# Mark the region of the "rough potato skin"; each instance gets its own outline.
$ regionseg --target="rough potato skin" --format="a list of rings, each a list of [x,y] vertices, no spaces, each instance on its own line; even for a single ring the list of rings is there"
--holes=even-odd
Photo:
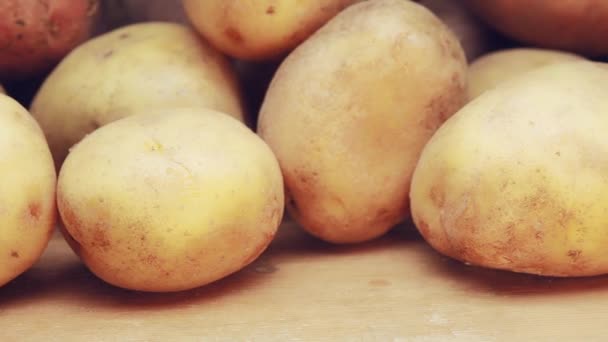
[[[0,5],[0,80],[21,79],[31,77],[48,70],[76,46],[89,37],[98,11],[99,0],[1,0]]]
[[[552,49],[565,50],[591,56],[608,55],[608,40],[604,37],[608,36],[608,2],[604,0],[536,0],[532,1],[524,0],[466,0],[465,2],[488,24],[505,34],[515,39],[530,45]]]
[[[283,182],[278,162],[266,144],[247,127],[228,115],[198,107],[184,108],[130,116],[111,123],[92,133],[75,146],[60,171],[57,199],[59,211],[65,226],[64,234],[71,246],[90,270],[108,283],[131,290],[162,292],[186,290],[207,284],[240,270],[258,257],[270,243],[282,218],[284,206]]]
[[[57,166],[61,165],[70,148],[87,134],[104,125],[143,109],[154,109],[162,107],[200,106],[223,112],[244,120],[244,116],[239,88],[234,71],[226,58],[199,38],[194,31],[181,24],[153,22],[129,25],[92,39],[76,48],[58,65],[44,82],[34,98],[31,107],[32,114],[40,124],[47,138]]]
[[[324,240],[335,243],[353,243],[374,239],[408,216],[408,195],[411,175],[422,147],[441,123],[461,107],[466,97],[466,64],[464,53],[455,36],[430,12],[422,6],[409,1],[389,0],[372,0],[353,5],[338,15],[291,53],[279,68],[272,81],[263,104],[258,124],[259,133],[273,149],[281,165],[289,197],[288,210],[307,231]]]
[[[234,57],[249,60],[262,60],[275,58],[287,52],[297,46],[326,22],[349,5],[362,0],[258,0],[254,1],[230,0],[183,0],[186,13],[195,28],[216,47],[225,53]]]
[[[583,60],[584,57],[568,52],[554,50],[533,48],[512,48],[499,50],[482,56],[471,63],[468,70],[468,99],[472,100],[484,92],[495,87],[501,83],[530,71],[552,64],[579,60]]]
[[[45,249],[52,234],[56,218],[55,196],[56,176],[50,152],[39,127],[26,110],[14,100],[5,95],[0,95],[0,262],[0,286],[4,285],[31,267],[39,258]]]
[[[590,276],[608,272],[608,254],[605,247],[608,243],[608,140],[605,133],[608,128],[608,99],[605,95],[608,83],[608,70],[588,61],[576,61],[547,66],[500,85],[469,103],[442,126],[424,149],[414,174],[410,195],[414,222],[425,239],[439,252],[474,265],[505,270],[551,276]]]

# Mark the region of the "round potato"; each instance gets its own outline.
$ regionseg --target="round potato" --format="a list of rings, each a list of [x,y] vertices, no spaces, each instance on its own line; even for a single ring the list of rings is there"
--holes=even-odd
[[[36,122],[22,106],[8,96],[0,94],[0,230],[2,238],[0,240],[0,286],[4,285],[28,269],[37,261],[47,245],[55,224],[55,196],[56,176],[51,155],[43,134]]]
[[[411,190],[412,218],[425,239],[439,252],[474,265],[549,276],[588,276],[608,273],[608,254],[605,247],[608,243],[608,139],[605,133],[608,129],[608,99],[605,95],[608,87],[608,69],[585,60],[546,66],[490,90],[468,104],[442,126],[425,147],[414,174]]]
[[[482,93],[497,86],[499,84],[512,78],[547,65],[558,63],[584,59],[583,57],[575,54],[560,51],[532,48],[514,48],[497,51],[483,56],[470,63],[468,74],[468,96],[470,101]]]
[[[183,0],[186,13],[195,28],[215,46],[226,54],[242,59],[253,60],[271,59],[287,52],[299,44],[331,18],[349,5],[360,0],[309,0],[305,1],[289,0],[268,0],[252,1],[230,0]]]
[[[466,0],[470,7],[488,24],[505,34],[519,41],[539,47],[551,49],[566,50],[592,56],[604,55],[608,54],[608,42],[605,38],[608,34],[608,1],[602,0],[572,0],[568,1],[542,0]]]
[[[97,17],[98,7],[98,0],[1,0],[0,5],[0,57],[0,80],[28,78],[47,71],[76,46],[88,38]]]
[[[92,272],[107,282],[127,289],[162,292],[191,289],[217,280],[241,269],[259,256],[272,239],[282,218],[284,203],[282,176],[276,159],[264,142],[242,123],[227,115],[202,108],[181,108],[131,116],[111,123],[92,133],[75,146],[61,169],[58,184],[58,205],[68,238],[77,253]]]
[[[32,115],[37,119],[45,133],[57,166],[64,160],[69,148],[87,134],[108,123],[143,109],[163,107],[200,106],[220,111],[243,120],[240,96],[235,74],[225,57],[202,41],[195,32],[180,24],[155,22],[130,25],[110,32],[82,44],[67,56],[45,81],[31,104]]]
[[[287,57],[274,76],[262,107],[258,125],[259,133],[273,149],[281,165],[289,196],[288,207],[292,215],[307,231],[324,240],[336,243],[353,243],[372,239],[381,235],[409,215],[408,193],[411,176],[421,149],[439,125],[461,107],[466,99],[466,59],[458,40],[445,25],[426,8],[413,2],[398,0],[370,0],[351,6],[331,20]]]

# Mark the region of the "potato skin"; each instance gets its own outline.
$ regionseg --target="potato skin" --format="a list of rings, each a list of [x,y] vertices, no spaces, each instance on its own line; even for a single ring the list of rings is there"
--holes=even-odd
[[[524,0],[466,0],[465,2],[488,24],[505,34],[519,41],[542,48],[565,50],[591,56],[608,55],[608,42],[605,38],[608,34],[608,2],[601,0],[536,0],[532,1]]]
[[[468,97],[470,101],[484,92],[495,87],[501,83],[525,73],[551,64],[579,60],[583,60],[584,57],[571,53],[561,51],[535,48],[514,48],[496,51],[482,56],[470,64],[468,74]]]
[[[89,133],[101,126],[142,109],[153,109],[161,107],[201,106],[220,111],[244,120],[244,116],[236,77],[225,57],[202,41],[192,30],[180,24],[154,22],[130,25],[110,32],[86,42],[70,53],[46,79],[32,102],[31,109],[32,115],[37,119],[45,133],[57,165],[62,163],[70,147]]]
[[[425,239],[439,252],[474,265],[505,270],[551,276],[590,276],[608,272],[608,255],[605,247],[608,243],[608,231],[605,223],[608,218],[608,142],[605,133],[608,128],[608,99],[605,95],[608,78],[608,69],[587,61],[577,61],[547,66],[505,83],[485,93],[465,106],[439,129],[424,149],[414,174],[410,195],[414,222]]]
[[[258,124],[258,132],[274,151],[280,162],[289,196],[288,207],[290,213],[307,231],[324,240],[335,243],[350,243],[366,241],[382,235],[408,215],[408,197],[410,178],[422,147],[441,123],[461,107],[466,97],[466,64],[464,53],[455,36],[428,10],[414,2],[394,0],[372,0],[351,6],[335,17],[289,55],[279,68],[270,86],[263,104]]]
[[[249,60],[262,60],[275,58],[287,52],[298,45],[331,18],[349,5],[360,0],[310,0],[306,1],[292,0],[264,0],[252,1],[230,0],[184,0],[183,4],[187,15],[192,23],[202,35],[223,52],[234,57]]]
[[[76,46],[88,38],[97,16],[99,0],[1,0],[0,5],[0,80],[22,79],[31,77],[48,70]]]
[[[75,146],[61,169],[58,185],[58,207],[72,246],[92,272],[108,283],[132,290],[163,292],[185,290],[204,285],[237,271],[257,258],[271,241],[282,218],[284,203],[282,176],[276,159],[263,141],[244,125],[228,115],[201,108],[184,108],[131,116],[111,123],[92,133]]]
[[[44,135],[35,121],[24,108],[8,96],[0,94],[0,233],[2,237],[0,241],[0,286],[4,285],[28,269],[37,261],[47,245],[53,231],[56,217],[55,212],[55,196],[56,176],[50,152],[44,139]]]

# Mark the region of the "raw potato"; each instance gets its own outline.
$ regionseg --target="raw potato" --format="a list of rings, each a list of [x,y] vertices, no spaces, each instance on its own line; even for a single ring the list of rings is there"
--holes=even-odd
[[[284,54],[298,45],[336,14],[349,5],[360,0],[263,0],[253,1],[231,0],[183,0],[184,8],[194,27],[215,46],[225,53],[238,58],[250,60],[257,60],[270,59]]]
[[[61,169],[58,187],[58,205],[70,243],[90,270],[108,283],[134,290],[164,292],[191,289],[217,280],[241,269],[259,256],[273,238],[282,217],[284,205],[282,178],[278,164],[270,149],[246,126],[227,115],[200,108],[165,109],[151,114],[132,116],[112,123],[92,133],[76,145]]]
[[[469,67],[468,76],[468,94],[469,100],[476,98],[482,93],[497,86],[499,84],[514,77],[519,76],[527,72],[552,64],[577,60],[581,60],[584,58],[575,54],[560,51],[531,48],[514,48],[497,51],[483,56],[471,63]]]
[[[243,120],[240,96],[235,74],[225,57],[202,41],[193,31],[182,25],[173,23],[144,23],[131,25],[105,34],[83,44],[67,56],[45,81],[32,103],[31,112],[44,130],[57,165],[62,163],[70,147],[86,135],[101,126],[141,110],[163,107],[202,106],[229,114]]]
[[[0,286],[4,285],[28,269],[37,261],[47,245],[55,225],[55,194],[56,176],[50,152],[39,127],[26,110],[14,100],[5,95],[0,95],[0,260]]]
[[[419,3],[430,9],[436,15],[455,33],[464,49],[468,61],[472,61],[479,56],[495,48],[499,39],[496,34],[477,18],[461,1],[455,0],[420,0]]]
[[[336,243],[353,243],[372,239],[381,235],[408,216],[409,208],[408,195],[411,176],[421,149],[441,123],[459,109],[466,99],[466,63],[464,53],[455,36],[427,9],[413,2],[398,0],[370,0],[351,6],[333,19],[301,45],[283,62],[273,79],[262,107],[258,126],[260,135],[267,141],[279,159],[289,194],[288,208],[296,220],[311,233],[324,240]]]
[[[608,272],[608,225],[608,136],[608,96],[608,69],[586,60],[550,65],[503,84],[487,92],[463,108],[440,128],[424,149],[413,178],[411,192],[412,214],[415,223],[426,240],[441,253],[472,264],[486,267],[551,276],[590,276]]]
[[[608,55],[608,41],[606,37],[608,33],[608,1],[602,0],[533,0],[465,0],[469,5],[485,22],[507,35],[524,43],[544,48],[566,50],[592,56]]]
[[[89,37],[97,16],[98,0],[0,0],[0,80],[15,79],[25,79],[47,71],[63,58],[69,51]]]

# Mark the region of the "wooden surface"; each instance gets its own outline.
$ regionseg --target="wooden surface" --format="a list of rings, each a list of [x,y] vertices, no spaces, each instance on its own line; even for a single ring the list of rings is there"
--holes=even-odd
[[[121,290],[107,285],[90,274],[79,262],[59,236],[54,238],[42,259],[34,268],[0,290],[0,341],[331,341],[599,341],[608,339],[608,277],[576,279],[550,279],[478,269],[446,259],[433,252],[410,228],[400,226],[383,239],[357,246],[341,247],[331,246],[312,239],[288,223],[266,253],[251,266],[224,280],[189,292],[170,294],[146,294]]]

